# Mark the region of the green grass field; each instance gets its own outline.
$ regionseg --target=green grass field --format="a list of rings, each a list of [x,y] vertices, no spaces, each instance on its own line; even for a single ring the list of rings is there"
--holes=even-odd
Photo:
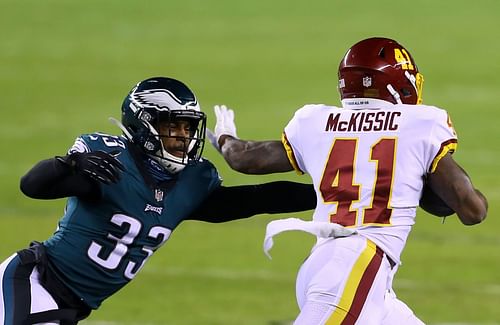
[[[395,279],[395,291],[427,324],[500,324],[500,186],[499,159],[500,45],[495,36],[500,29],[500,1],[424,0],[414,2],[322,0],[302,1],[240,1],[218,0],[120,1],[0,0],[0,179],[0,256],[2,260],[34,239],[43,240],[53,232],[65,201],[38,201],[25,198],[18,189],[19,178],[38,160],[65,152],[79,133],[97,131],[119,133],[106,119],[110,116],[118,117],[122,99],[134,83],[150,76],[163,75],[183,80],[194,90],[209,118],[209,125],[214,126],[213,104],[226,103],[235,109],[239,135],[244,138],[276,140],[296,109],[306,103],[339,103],[336,89],[338,61],[355,41],[372,36],[385,36],[398,39],[410,50],[425,77],[424,102],[447,109],[453,118],[460,140],[456,160],[467,169],[475,184],[489,198],[489,218],[480,226],[464,227],[452,216],[443,226],[438,219],[420,212],[403,256],[403,264]],[[313,237],[289,232],[277,238],[271,262],[261,250],[265,226],[271,216],[258,216],[252,219],[219,225],[190,222],[183,224],[131,284],[106,302],[84,324],[166,324],[170,325],[209,324],[277,325],[289,323],[297,314],[294,291],[295,273],[313,243]],[[205,155],[217,165],[226,185],[285,179],[309,182],[308,176],[299,177],[291,173],[267,176],[247,176],[231,171],[214,149],[206,147]],[[310,213],[295,215],[307,219]]]

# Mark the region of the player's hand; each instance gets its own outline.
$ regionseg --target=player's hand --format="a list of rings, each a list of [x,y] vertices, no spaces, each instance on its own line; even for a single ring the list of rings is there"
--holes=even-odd
[[[209,134],[209,139],[212,144],[220,151],[220,145],[219,140],[222,135],[226,135],[231,136],[238,139],[236,132],[236,126],[234,122],[234,111],[224,105],[215,105],[214,110],[216,117],[216,124],[214,130],[214,135],[215,143],[211,140]]]
[[[216,150],[220,153],[221,153],[220,144],[219,146],[218,140],[214,132],[208,128],[206,128],[206,136],[209,141]]]
[[[107,153],[103,151],[97,151],[93,152],[89,152],[85,153],[75,152],[63,157],[56,157],[57,160],[69,166],[74,173],[78,173],[105,184],[115,183],[120,179],[120,175],[125,169],[121,162],[116,157],[118,153]]]

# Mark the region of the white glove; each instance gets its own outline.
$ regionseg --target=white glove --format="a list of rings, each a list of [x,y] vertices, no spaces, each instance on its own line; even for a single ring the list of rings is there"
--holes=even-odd
[[[234,122],[234,111],[228,108],[224,105],[215,105],[214,110],[216,117],[216,123],[215,128],[213,134],[211,130],[207,129],[207,136],[212,145],[220,152],[220,149],[218,141],[222,135],[228,135],[238,139],[236,132],[236,126]]]
[[[221,151],[220,147],[218,143],[218,140],[213,132],[208,128],[206,128],[206,137],[215,149],[220,153],[221,153]]]

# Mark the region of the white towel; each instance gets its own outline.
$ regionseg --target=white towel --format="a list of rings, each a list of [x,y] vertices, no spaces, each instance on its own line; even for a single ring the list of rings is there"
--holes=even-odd
[[[271,256],[268,251],[274,246],[273,237],[278,234],[287,231],[297,230],[306,232],[321,238],[336,237],[345,237],[356,233],[355,230],[346,228],[338,224],[328,222],[306,221],[296,218],[289,218],[285,219],[276,220],[269,222],[266,228],[266,232],[263,246],[264,252],[271,260]]]

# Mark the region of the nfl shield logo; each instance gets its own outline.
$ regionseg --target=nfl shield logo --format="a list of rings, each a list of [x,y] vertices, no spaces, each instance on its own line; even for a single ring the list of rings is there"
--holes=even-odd
[[[369,76],[365,76],[364,78],[363,76],[362,82],[364,87],[370,87],[372,84],[372,78]]]
[[[164,195],[163,191],[159,189],[155,189],[155,198],[157,202],[161,202],[163,199]]]

